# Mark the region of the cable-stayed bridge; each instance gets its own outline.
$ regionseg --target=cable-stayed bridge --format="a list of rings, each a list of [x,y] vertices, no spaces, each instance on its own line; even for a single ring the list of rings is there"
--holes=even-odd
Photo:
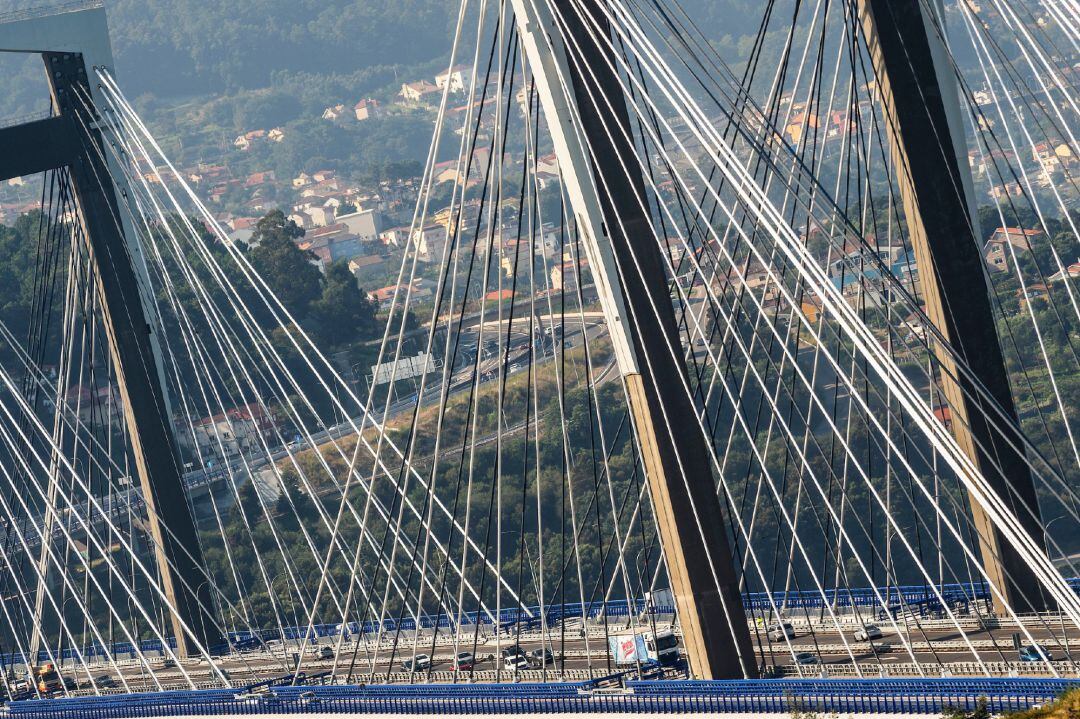
[[[104,8],[88,2],[0,17],[0,51],[41,55],[52,95],[51,115],[0,128],[0,178],[41,177],[32,308],[21,328],[0,323],[0,615],[0,678],[11,716],[319,713],[936,712],[987,698],[995,712],[1046,703],[1076,679],[1080,634],[1076,439],[1080,249],[1077,227],[1077,5],[1073,2],[767,1],[746,66],[732,69],[677,0],[462,0],[429,153],[409,230],[399,238],[398,290],[380,311],[384,336],[357,376],[312,338],[360,322],[346,291],[335,305],[312,299],[303,272],[269,282],[256,267],[291,250],[299,234],[283,213],[267,215],[249,244],[233,241],[126,97],[113,66]]]

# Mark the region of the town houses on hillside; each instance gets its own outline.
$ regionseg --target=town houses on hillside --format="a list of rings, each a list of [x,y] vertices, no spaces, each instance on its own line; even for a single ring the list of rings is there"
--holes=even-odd
[[[186,417],[174,418],[175,435],[182,451],[190,457],[201,458],[204,468],[211,468],[215,465],[258,450],[267,441],[276,444],[277,425],[272,415],[260,404],[253,403],[228,409],[224,412],[191,420]]]

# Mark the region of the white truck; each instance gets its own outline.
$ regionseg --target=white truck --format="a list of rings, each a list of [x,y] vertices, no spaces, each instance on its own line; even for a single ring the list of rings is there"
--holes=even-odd
[[[609,649],[617,666],[639,665],[654,662],[665,666],[677,663],[680,658],[678,640],[672,630],[657,630],[655,635],[651,632],[624,632],[609,636]]]
[[[645,592],[645,604],[647,609],[662,614],[666,614],[673,613],[675,604],[672,590],[669,588],[664,588],[649,592]]]

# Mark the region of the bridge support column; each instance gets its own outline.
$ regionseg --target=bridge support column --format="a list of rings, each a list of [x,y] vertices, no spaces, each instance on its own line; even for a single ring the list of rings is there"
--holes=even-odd
[[[598,47],[569,0],[556,0],[556,5],[583,60],[584,74],[566,55],[561,32],[544,1],[512,0],[519,32],[554,145],[564,185],[604,311],[638,439],[691,670],[696,677],[707,679],[756,677],[757,668],[706,444],[695,420],[695,408],[687,392],[688,375],[661,252],[645,211],[647,198],[634,147],[620,133],[619,128],[633,136],[628,110],[617,78],[609,67],[610,49]],[[600,28],[609,27],[597,4],[605,0],[585,0]],[[573,88],[573,98],[568,98],[562,87]]]
[[[125,413],[125,418],[143,496],[148,506],[148,519],[162,588],[171,606],[178,656],[187,656],[192,649],[181,625],[185,624],[207,649],[224,641],[213,618],[212,590],[203,573],[204,564],[195,525],[185,497],[157,337],[153,333],[153,305],[141,251],[127,213],[120,212],[116,186],[125,187],[124,176],[107,150],[95,117],[87,117],[84,104],[100,106],[104,98],[92,76],[93,68],[114,66],[105,9],[99,6],[76,9],[61,6],[53,10],[21,13],[18,18],[0,24],[0,52],[40,54],[45,61],[56,116],[0,130],[0,181],[65,167],[69,169],[79,220],[93,261],[103,319]]]
[[[119,206],[113,182],[119,168],[109,168],[110,159],[101,135],[79,98],[91,97],[83,57],[77,53],[43,53],[54,101],[76,148],[67,163],[81,228],[94,266],[101,311],[125,415],[125,421],[143,497],[147,506],[147,522],[163,593],[175,609],[171,614],[177,656],[185,658],[195,651],[184,628],[184,624],[206,649],[224,642],[213,616],[214,605],[210,584],[203,573],[204,564],[193,517],[186,498],[163,375],[160,348],[151,324],[152,300],[143,294],[150,289],[138,243],[127,239],[126,216]]]
[[[979,240],[981,236],[973,203],[972,185],[955,78],[940,37],[921,0],[857,0],[860,18],[876,77],[909,236],[914,250],[927,312],[932,321],[1012,420],[1017,417],[994,317]],[[960,446],[1010,506],[1036,542],[1043,543],[1036,492],[1027,463],[986,421],[994,412],[975,396],[972,381],[957,377],[955,364],[943,351],[937,351],[942,387],[951,411],[953,433]],[[1045,610],[1045,599],[1033,574],[973,497],[970,502],[985,570],[1016,612]],[[995,597],[996,611],[1004,612],[1004,605]]]

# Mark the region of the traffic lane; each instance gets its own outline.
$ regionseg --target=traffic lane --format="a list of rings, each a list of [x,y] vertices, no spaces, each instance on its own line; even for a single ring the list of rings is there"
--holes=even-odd
[[[292,670],[292,650],[281,654],[269,655],[252,653],[226,656],[217,662],[217,666],[230,675],[249,673],[268,675]],[[584,655],[586,648],[584,640],[566,641],[565,649],[561,649],[556,641],[547,644],[553,652],[556,665],[562,666],[564,657],[566,668],[588,668],[591,662],[592,666],[606,665],[606,651],[602,640],[589,640],[588,655]],[[362,645],[355,655],[355,666],[370,666],[372,661],[379,668],[398,667],[413,656],[411,641],[406,647],[399,646],[395,653],[389,646],[382,646],[377,653],[373,647],[366,651]],[[499,663],[499,650],[511,647],[514,643],[504,643],[497,649],[494,642],[478,645],[475,653],[478,666],[482,664],[488,669]],[[334,659],[322,659],[309,655],[300,661],[300,670],[311,673],[331,669],[334,665]],[[452,664],[455,653],[450,646],[441,645],[435,652],[433,664],[441,671]],[[184,669],[190,676],[209,677],[214,673],[203,661],[184,664]],[[183,674],[179,668],[152,665],[156,674],[165,679],[183,679]],[[354,661],[354,646],[346,644],[338,655],[339,670]],[[136,677],[145,673],[141,664],[121,667],[125,676]],[[522,641],[519,646],[527,653],[542,647],[538,641]],[[430,654],[430,649],[417,644],[416,654]],[[462,642],[457,651],[472,651],[471,644]],[[107,667],[102,667],[102,672],[107,673]]]
[[[935,627],[929,628],[910,627],[906,633],[898,634],[888,624],[876,624],[882,632],[882,638],[874,641],[902,643],[904,637],[909,642],[961,642],[966,636],[969,641],[995,641],[1009,647],[1013,646],[1013,634],[1020,634],[1021,643],[1029,643],[1028,633],[1036,643],[1046,642],[1052,645],[1059,644],[1063,633],[1056,627],[1044,625],[1026,625],[1028,635],[1014,627],[977,628],[958,630],[954,627],[950,628]],[[797,628],[795,634],[788,638],[792,644],[812,643],[812,638],[817,637],[831,644],[840,642],[840,632],[834,627],[820,627],[811,632]],[[768,652],[770,643],[773,648],[780,647],[786,650],[786,643],[781,639],[767,640],[765,631],[760,633],[760,643]],[[1065,631],[1070,643],[1080,643],[1080,631]],[[849,644],[854,643],[853,636],[857,628],[844,628],[843,634]]]

